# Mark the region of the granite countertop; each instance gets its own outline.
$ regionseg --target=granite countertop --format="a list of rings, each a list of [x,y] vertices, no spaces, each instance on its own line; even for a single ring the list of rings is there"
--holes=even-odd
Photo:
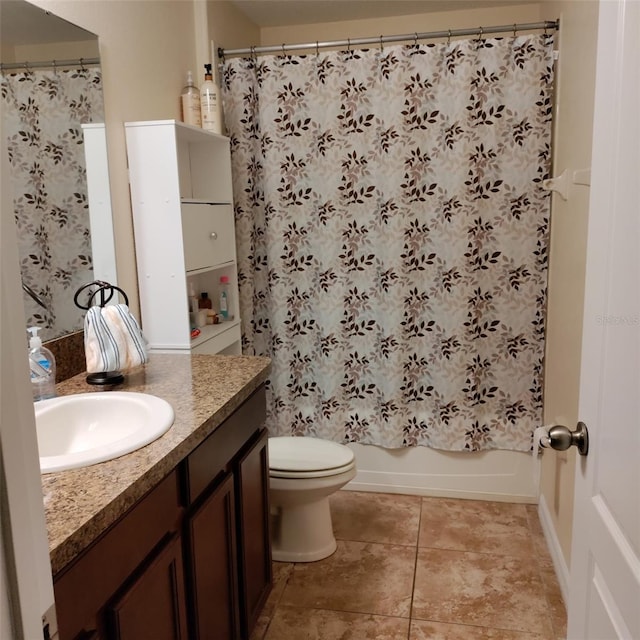
[[[116,459],[87,467],[42,475],[42,484],[52,570],[54,576],[172,470],[212,432],[266,380],[270,365],[269,358],[242,356],[179,355],[151,354],[149,363],[127,373],[123,384],[110,388],[119,391],[134,391],[152,394],[167,400],[175,410],[175,421],[171,428],[160,438],[141,449]],[[58,395],[104,391],[109,389],[87,384],[83,373],[57,385]]]

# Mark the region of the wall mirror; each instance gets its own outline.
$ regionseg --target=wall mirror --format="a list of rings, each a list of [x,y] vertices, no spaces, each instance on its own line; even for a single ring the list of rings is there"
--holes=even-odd
[[[23,0],[2,0],[0,4],[2,116],[11,169],[10,183],[12,187],[22,281],[46,304],[44,309],[25,293],[24,303],[27,326],[40,326],[43,340],[50,340],[82,329],[84,313],[74,305],[73,297],[79,287],[97,277],[115,283],[115,262],[107,161],[103,93],[97,36]]]

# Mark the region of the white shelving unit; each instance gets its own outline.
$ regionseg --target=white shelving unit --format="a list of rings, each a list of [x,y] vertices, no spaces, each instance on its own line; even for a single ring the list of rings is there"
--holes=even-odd
[[[241,345],[229,138],[173,120],[125,123],[141,312],[141,324],[151,352],[218,353],[241,354]],[[219,324],[200,327],[201,335],[191,340],[188,301],[188,285],[193,282],[196,293],[207,292],[215,310],[219,310],[220,276],[229,277],[231,319]]]

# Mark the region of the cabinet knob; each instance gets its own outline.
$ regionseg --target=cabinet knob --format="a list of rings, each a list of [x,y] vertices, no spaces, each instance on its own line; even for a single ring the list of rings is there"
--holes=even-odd
[[[211,240],[212,239],[216,240],[218,236],[216,232],[214,231],[210,233]]]

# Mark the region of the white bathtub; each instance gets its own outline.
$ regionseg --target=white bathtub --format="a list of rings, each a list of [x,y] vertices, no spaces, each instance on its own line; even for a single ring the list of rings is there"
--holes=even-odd
[[[350,490],[487,500],[528,503],[538,503],[532,455],[527,453],[499,450],[466,453],[462,452],[450,452],[420,447],[396,449],[386,449],[372,445],[351,444],[356,456],[357,476],[344,488]]]

